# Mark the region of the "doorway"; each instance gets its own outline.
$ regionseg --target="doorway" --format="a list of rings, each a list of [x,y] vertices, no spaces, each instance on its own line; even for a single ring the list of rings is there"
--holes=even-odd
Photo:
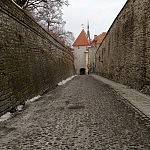
[[[87,69],[83,68],[80,68],[80,75],[85,75],[85,70]]]

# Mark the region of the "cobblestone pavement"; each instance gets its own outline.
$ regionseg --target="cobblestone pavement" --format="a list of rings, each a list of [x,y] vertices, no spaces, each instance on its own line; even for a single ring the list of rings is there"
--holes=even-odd
[[[123,98],[107,85],[101,82],[100,82],[89,76],[77,76],[66,84],[62,86],[58,86],[55,90],[49,92],[36,101],[25,107],[23,111],[17,113],[14,117],[9,120],[0,123],[0,150],[150,150],[150,131],[141,121],[137,116],[136,118],[134,111],[129,106],[124,103]]]

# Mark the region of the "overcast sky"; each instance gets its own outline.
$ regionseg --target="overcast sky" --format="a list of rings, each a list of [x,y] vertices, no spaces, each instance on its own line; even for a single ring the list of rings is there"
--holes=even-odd
[[[87,29],[87,23],[89,19],[90,31],[90,33],[92,37],[92,39],[94,35],[98,35],[102,32],[106,32],[109,28],[116,17],[126,2],[128,0],[68,0],[70,5],[68,7],[64,7],[63,12],[63,18],[66,22],[65,29],[70,31],[74,33],[75,38],[77,37],[80,32],[81,32],[82,28],[81,24],[85,24],[84,25],[85,32]]]

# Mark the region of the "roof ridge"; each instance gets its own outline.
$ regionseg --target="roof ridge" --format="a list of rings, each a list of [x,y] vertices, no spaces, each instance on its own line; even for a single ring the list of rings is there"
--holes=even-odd
[[[82,30],[76,39],[73,44],[73,46],[89,46],[90,44],[90,42],[86,33],[83,28]]]

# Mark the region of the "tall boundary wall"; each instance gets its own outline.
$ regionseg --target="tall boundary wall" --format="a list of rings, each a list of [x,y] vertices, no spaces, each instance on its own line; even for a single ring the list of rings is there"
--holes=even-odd
[[[97,50],[96,55],[96,74],[100,75],[120,83],[127,85],[140,91],[145,93],[150,94],[150,0],[128,0],[123,8],[116,18],[108,31],[106,36],[101,44]]]
[[[17,105],[23,104],[26,100],[43,93],[48,90],[52,89],[56,86],[58,82],[74,74],[74,64],[73,55],[69,49],[60,43],[47,32],[40,26],[20,8],[16,5],[10,0],[1,0],[0,3],[0,115],[3,115],[5,112],[13,110]]]

